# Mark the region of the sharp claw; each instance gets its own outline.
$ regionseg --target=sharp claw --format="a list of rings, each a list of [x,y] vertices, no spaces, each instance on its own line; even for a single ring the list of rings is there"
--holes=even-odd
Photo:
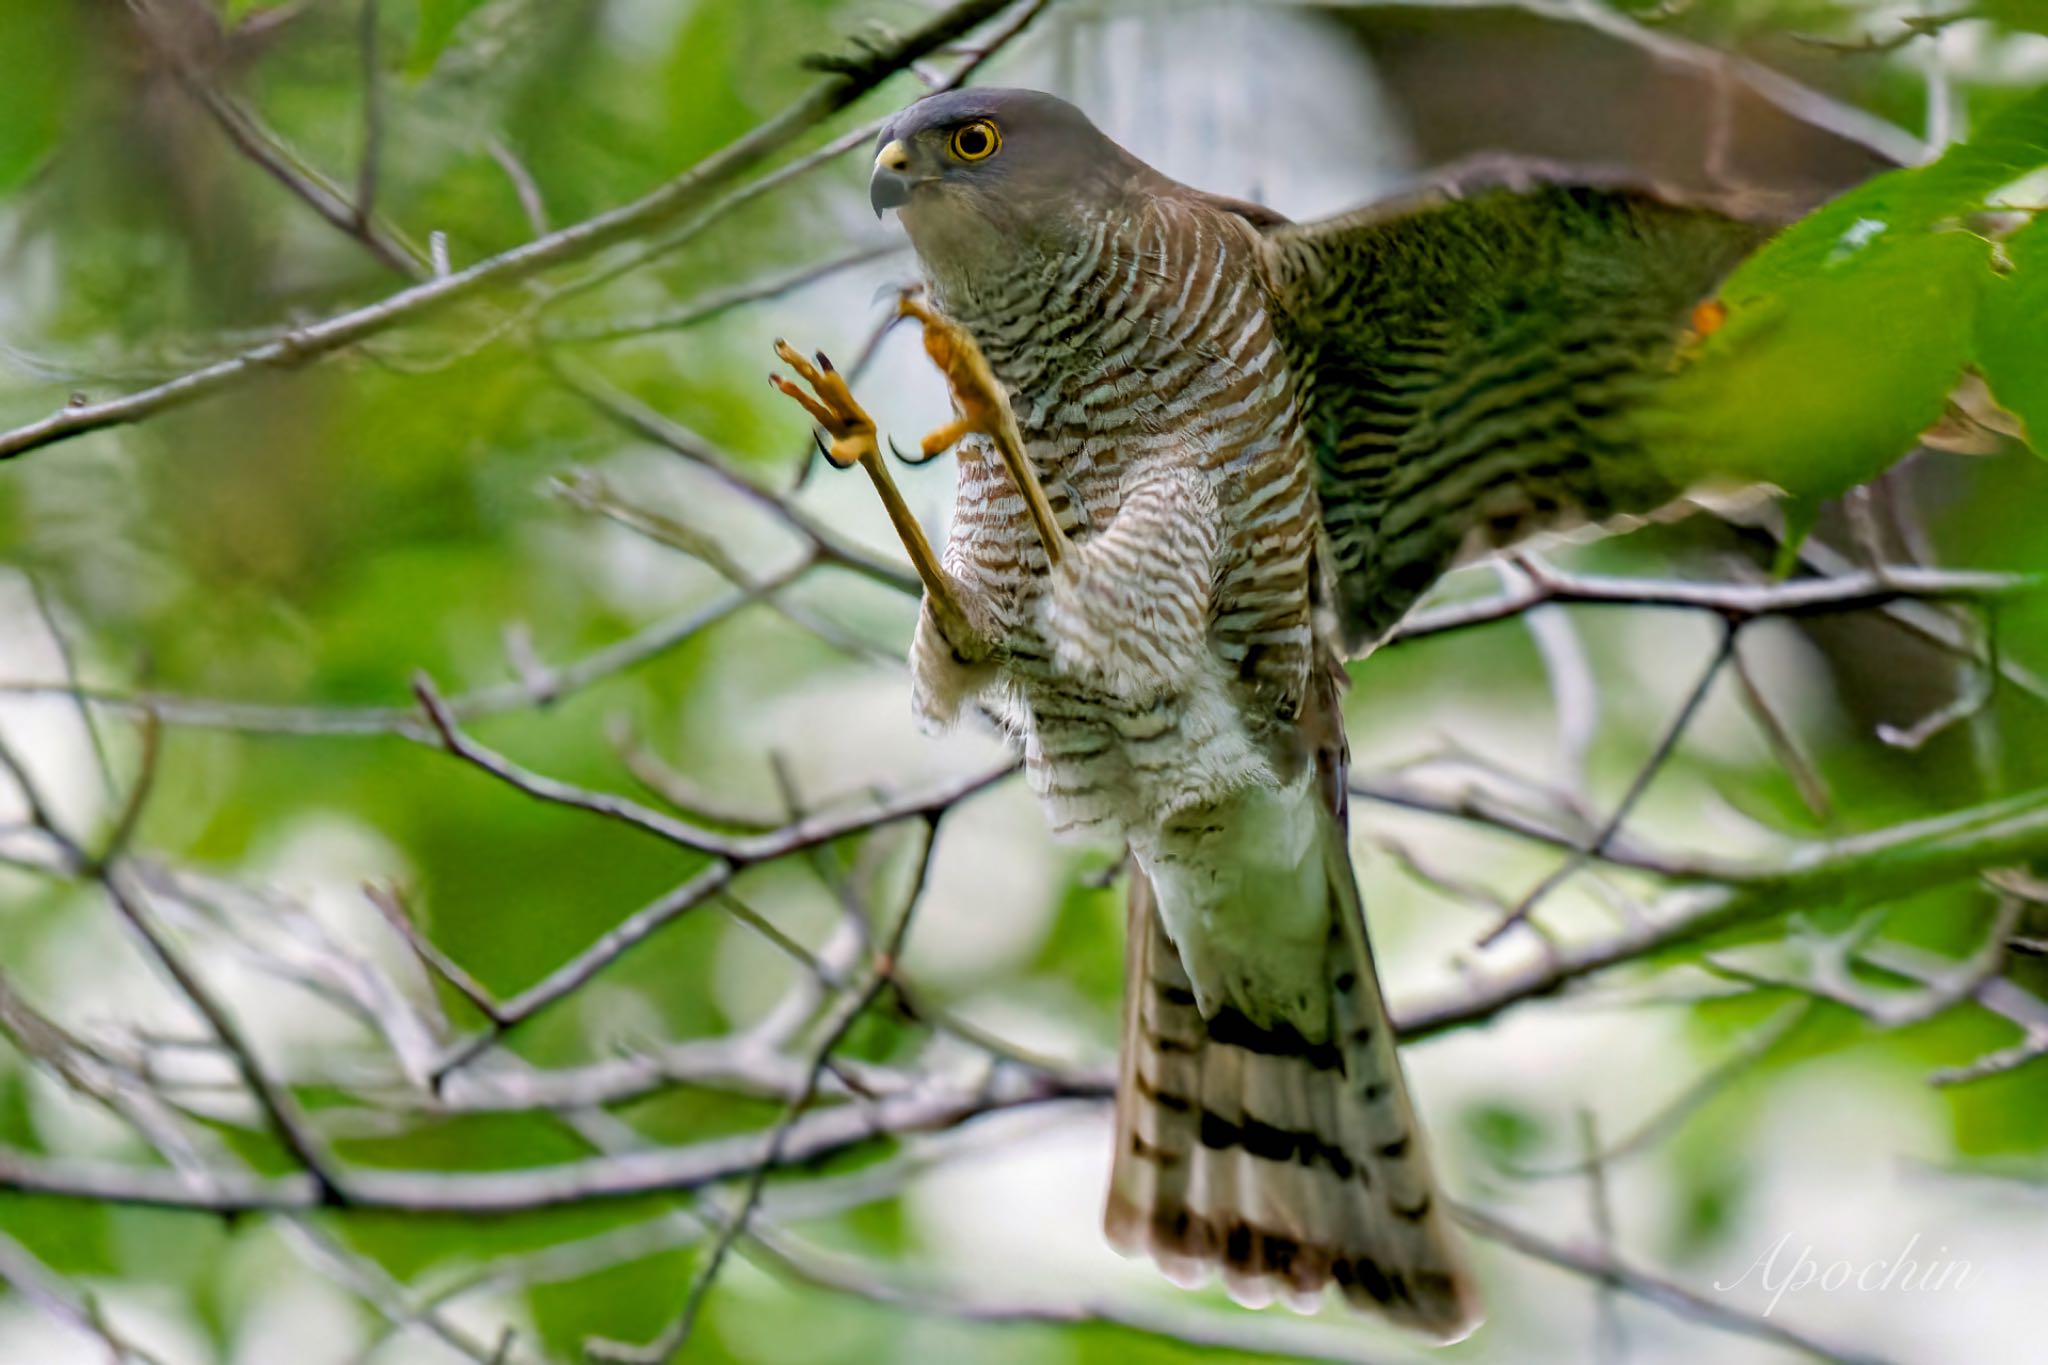
[[[828,464],[836,465],[836,461],[833,460],[830,449],[819,430],[814,427],[811,432],[814,444],[820,455],[825,458]]]
[[[826,373],[834,373],[834,367],[828,356],[822,350],[815,352],[815,358],[821,370]]]
[[[897,460],[907,465],[915,466],[924,462],[923,456],[912,456],[901,449],[894,440],[893,435],[888,438],[887,443],[891,453]]]

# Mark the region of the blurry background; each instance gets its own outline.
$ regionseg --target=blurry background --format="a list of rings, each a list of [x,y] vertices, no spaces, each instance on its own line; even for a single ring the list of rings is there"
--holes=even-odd
[[[405,944],[378,897],[502,1003],[707,865],[646,830],[542,800],[447,754],[411,690],[424,673],[477,740],[524,768],[740,834],[942,790],[1004,762],[988,732],[926,738],[909,721],[900,554],[865,481],[816,462],[797,412],[760,382],[776,335],[839,358],[884,428],[908,438],[944,417],[944,387],[877,297],[913,274],[899,229],[868,214],[865,142],[781,186],[376,336],[327,363],[267,372],[207,401],[0,463],[0,733],[22,777],[0,793],[0,1146],[130,1167],[291,1170],[210,1029],[40,821],[121,853],[147,911],[352,1168],[515,1172],[636,1148],[732,1154],[718,1141],[775,1132],[823,1042],[849,1061],[817,1078],[812,1118],[937,1094],[931,1133],[840,1145],[766,1182],[759,1225],[833,1260],[804,1274],[742,1237],[701,1299],[684,1358],[707,1361],[1164,1361],[1276,1355],[1385,1360],[1419,1353],[1371,1323],[1243,1314],[1116,1258],[1098,1232],[1122,963],[1117,849],[1054,846],[1022,784],[1000,781],[945,812],[901,960],[902,984],[850,1025],[799,957],[854,982],[915,888],[927,822],[901,819],[747,871],[454,1074],[439,1103],[420,1080],[485,1020]],[[629,201],[746,132],[818,82],[800,57],[890,41],[930,13],[900,0],[136,0],[131,5],[0,1],[0,427],[136,389]],[[1865,879],[1732,940],[1693,945],[1416,1043],[1407,1060],[1453,1192],[1512,1225],[1861,1360],[2041,1360],[2033,1297],[2048,1261],[2048,1071],[2034,882],[1963,875],[1902,899]],[[979,35],[1014,33],[973,79],[1055,89],[1168,174],[1305,217],[1338,210],[1472,151],[1514,150],[1812,201],[1967,134],[1984,111],[2048,78],[2048,21],[2026,0],[1924,11],[1823,0],[1667,0],[1655,5],[1061,3],[1006,12]],[[645,1341],[677,1319],[749,1181],[727,1183],[487,1218],[340,1212],[244,1218],[0,1191],[0,1361],[399,1362],[576,1358],[591,1335]],[[1395,1004],[1423,1012],[1543,962],[1536,934],[1474,942],[1611,814],[1715,656],[1716,617],[1611,606],[1544,609],[1396,645],[1353,668],[1354,822],[1376,943]],[[2039,598],[2000,604],[1988,671],[1984,613],[1933,607],[1754,624],[1625,826],[1641,868],[1602,859],[1546,896],[1537,918],[1570,943],[1640,924],[1664,863],[1786,859],[1827,839],[1987,804],[2047,780]],[[2048,469],[2011,440],[1978,457],[1923,453],[1829,512],[1808,562],[2048,572]],[[1802,1358],[1798,1346],[1674,1313],[1503,1245],[1478,1243],[1493,1321],[1451,1360],[1752,1361]],[[1538,547],[1558,570],[1760,583],[1773,519],[1753,509]],[[1945,1289],[1769,1293],[1752,1265],[1785,1239],[1778,1262],[1967,1261]],[[976,57],[940,51],[801,143],[817,149]],[[671,1075],[613,1103],[534,1109],[528,1084],[613,1077],[641,1062]],[[945,460],[897,476],[934,534],[943,531],[952,473]],[[1514,570],[1458,573],[1437,601],[1514,589]],[[837,552],[783,588],[812,546],[817,526]],[[750,500],[721,469],[788,500]]]

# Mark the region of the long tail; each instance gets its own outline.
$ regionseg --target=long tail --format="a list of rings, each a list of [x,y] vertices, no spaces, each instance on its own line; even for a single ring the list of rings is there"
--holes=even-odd
[[[1440,1197],[1395,1050],[1348,854],[1341,785],[1326,784],[1317,810],[1330,906],[1324,981],[1328,1027],[1319,1040],[1288,1024],[1262,1027],[1226,1005],[1205,1018],[1145,875],[1132,866],[1123,1047],[1117,1099],[1116,1145],[1105,1223],[1109,1241],[1127,1254],[1147,1254],[1174,1280],[1193,1285],[1219,1268],[1233,1299],[1258,1307],[1280,1296],[1306,1311],[1333,1281],[1350,1304],[1441,1340],[1459,1340],[1480,1325],[1482,1311],[1460,1238]],[[1342,779],[1341,731],[1332,775]]]
[[[1330,979],[1336,1041],[1310,1043],[1293,1029],[1259,1030],[1228,1009],[1205,1021],[1152,899],[1151,883],[1134,868],[1130,899],[1127,986],[1114,1161],[1104,1226],[1111,1243],[1128,1254],[1148,1254],[1173,1280],[1193,1286],[1219,1268],[1232,1298],[1254,1307],[1281,1297],[1308,1311],[1333,1280],[1350,1304],[1446,1341],[1463,1338],[1482,1321],[1476,1289],[1438,1193],[1399,1065],[1363,930],[1332,934]]]

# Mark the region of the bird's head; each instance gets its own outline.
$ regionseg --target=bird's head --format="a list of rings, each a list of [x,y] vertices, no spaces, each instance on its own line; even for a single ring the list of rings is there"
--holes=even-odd
[[[988,256],[1056,244],[1076,231],[1090,212],[1156,175],[1102,133],[1074,106],[1049,94],[1019,89],[963,89],[929,96],[906,108],[882,131],[869,191],[877,215],[894,207],[928,268],[970,267]]]

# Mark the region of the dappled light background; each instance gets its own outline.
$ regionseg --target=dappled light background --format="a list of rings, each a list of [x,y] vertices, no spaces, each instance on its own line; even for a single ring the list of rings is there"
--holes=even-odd
[[[762,383],[775,336],[832,354],[884,429],[907,441],[946,417],[945,388],[887,301],[915,272],[900,229],[867,209],[867,141],[811,171],[374,335],[319,364],[274,363],[207,400],[0,462],[0,736],[21,770],[0,792],[0,1145],[16,1153],[179,1169],[124,1112],[145,1091],[202,1166],[279,1176],[295,1169],[201,1014],[144,949],[88,868],[58,876],[45,822],[125,855],[158,923],[351,1168],[502,1173],[773,1132],[843,993],[810,990],[796,948],[855,981],[914,898],[894,992],[848,1020],[816,1107],[861,1111],[860,1080],[1010,1097],[748,1179],[486,1217],[319,1210],[235,1217],[0,1190],[0,1362],[69,1365],[132,1346],[165,1363],[579,1359],[589,1338],[652,1339],[704,1288],[683,1358],[708,1362],[1408,1360],[1422,1348],[1333,1307],[1312,1323],[1177,1289],[1101,1241],[1124,934],[1119,849],[1055,844],[1021,781],[997,779],[943,809],[926,869],[923,811],[750,868],[458,1070],[439,1104],[422,1077],[488,1021],[392,924],[395,914],[499,1003],[517,997],[708,864],[644,828],[546,800],[455,755],[414,691],[424,678],[469,738],[509,765],[743,836],[962,788],[1006,762],[991,729],[921,735],[901,662],[916,614],[890,527],[865,480],[826,468],[793,408]],[[1443,1358],[1478,1362],[2038,1359],[2035,1300],[2048,1251],[2048,972],[2018,949],[1915,1018],[1871,1004],[1923,999],[2007,932],[2041,942],[2040,882],[1957,880],[1893,897],[1880,867],[1759,923],[1578,980],[1415,1042],[1406,1060],[1453,1195],[1505,1223],[1811,1343],[1735,1329],[1490,1238],[1476,1242],[1491,1324]],[[804,55],[885,46],[934,12],[900,0],[0,1],[0,428],[132,391],[590,217],[678,175],[815,87]],[[1834,840],[2007,799],[2048,781],[2043,599],[2003,589],[1995,611],[1927,604],[1751,623],[1612,845],[1545,895],[1530,927],[1477,942],[1617,810],[1722,646],[1715,612],[1557,603],[1400,641],[1352,667],[1353,831],[1376,948],[1398,1016],[1542,966],[1548,940],[1591,941],[1638,923],[1680,866],[1788,866]],[[1371,199],[1459,156],[1505,149],[1813,204],[1899,160],[1919,160],[2048,78],[2048,38],[2019,2],[1878,51],[1919,8],[1789,0],[1501,6],[1055,3],[977,29],[1007,38],[972,79],[1056,90],[1169,175],[1309,218]],[[1823,512],[1806,567],[1824,575],[1887,564],[2048,573],[2048,467],[2010,437],[1972,456],[1925,451]],[[1539,542],[1539,572],[1766,586],[1783,520],[1754,498],[1612,534]],[[464,1112],[463,1095],[740,1039],[716,1064],[616,1103]],[[1755,1269],[1783,1242],[1779,1262],[1967,1261],[1962,1282],[1923,1291],[1769,1290]],[[767,1235],[917,1285],[891,1301],[860,1273],[803,1275],[744,1236],[708,1279],[721,1222],[755,1193]],[[954,45],[862,97],[772,164],[788,164],[975,59]],[[1424,611],[1528,589],[1523,569],[1480,563],[1452,575]],[[953,476],[945,459],[897,476],[928,530],[943,535]],[[2034,1061],[1961,1076],[1986,1056],[2031,1044]],[[954,1293],[1036,1312],[948,1313]]]

